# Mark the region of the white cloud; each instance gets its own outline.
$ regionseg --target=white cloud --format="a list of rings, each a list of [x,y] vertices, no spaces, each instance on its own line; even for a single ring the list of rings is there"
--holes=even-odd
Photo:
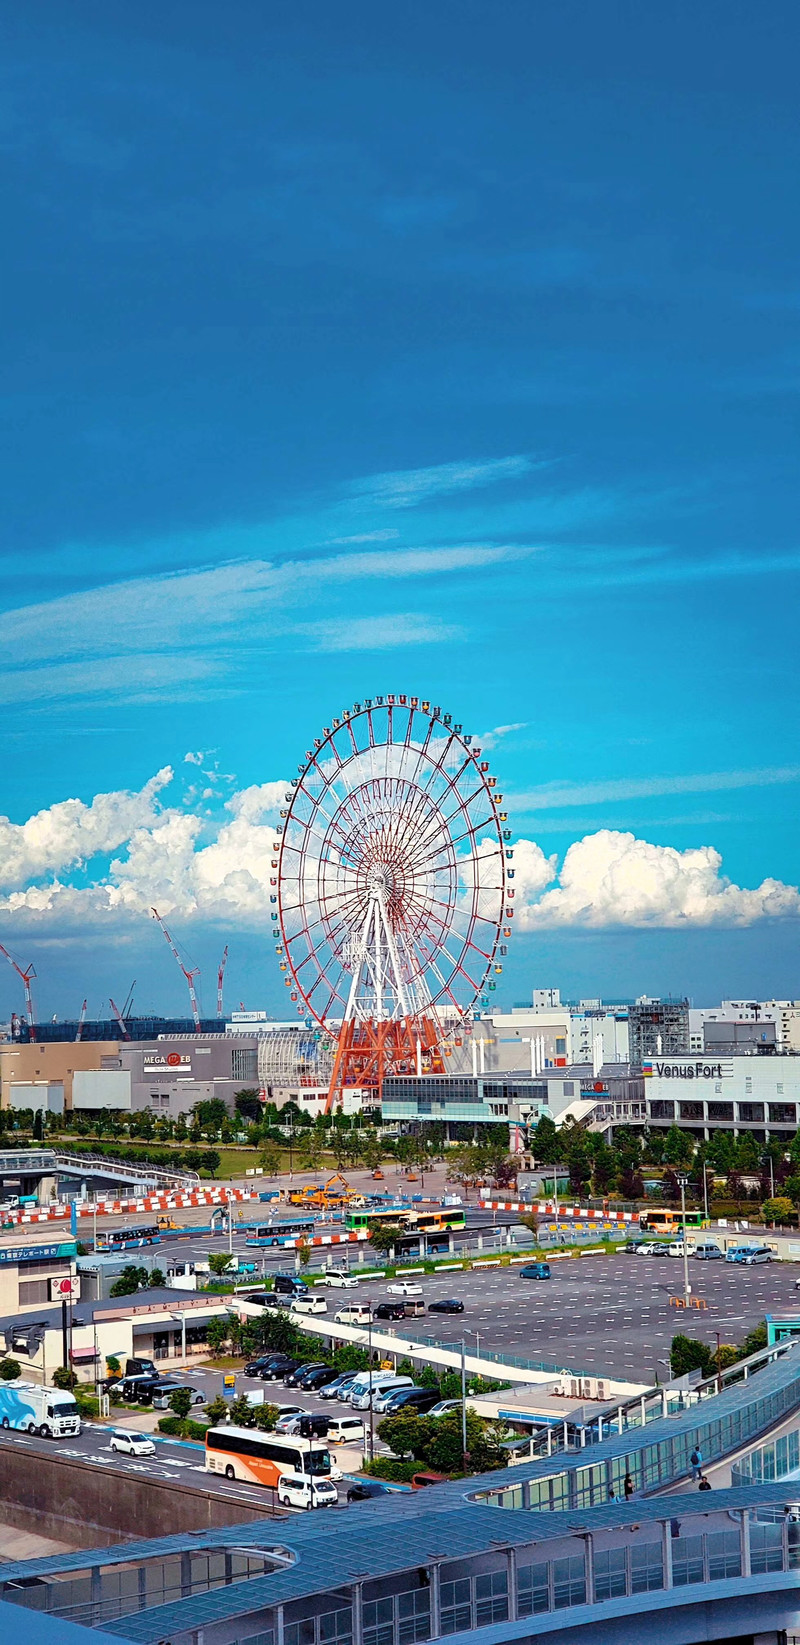
[[[575,805],[591,805],[617,800],[627,800],[676,794],[727,791],[745,788],[787,784],[800,781],[800,765],[789,766],[625,779],[579,784],[553,783],[519,794],[508,794],[508,807],[517,815],[526,812],[540,811]]]
[[[464,632],[460,627],[443,623],[434,618],[413,613],[394,613],[390,616],[325,620],[305,625],[302,629],[317,650],[329,652],[360,651],[421,644],[436,644],[459,638]]]
[[[800,916],[800,890],[770,877],[752,891],[735,885],[722,874],[722,856],[711,846],[684,850],[655,845],[627,833],[602,830],[574,843],[567,851],[556,883],[546,890],[539,882],[545,860],[533,842],[521,841],[515,846],[515,881],[518,886],[517,925],[522,930],[556,927],[604,928],[622,926],[641,928],[734,927],[750,925],[764,919]],[[555,858],[551,858],[549,880],[556,880]],[[524,873],[516,875],[517,861]]]
[[[184,763],[202,767],[205,757],[202,751],[188,751],[184,757]]]
[[[88,806],[78,799],[67,799],[35,814],[22,824],[14,824],[6,817],[0,817],[0,886],[17,887],[46,873],[59,873],[74,867],[98,854],[116,850],[130,838],[135,829],[152,825],[158,813],[157,796],[173,779],[172,768],[164,767],[137,792],[119,791],[97,795]]]
[[[527,727],[528,722],[516,722],[498,726],[482,733],[476,739],[485,753],[494,749],[503,738],[512,733]]]
[[[534,466],[528,456],[518,455],[493,460],[474,462],[456,462],[413,470],[392,471],[369,476],[354,482],[347,489],[349,495],[391,507],[408,508],[434,497],[491,485],[503,480],[520,478],[530,472]]]

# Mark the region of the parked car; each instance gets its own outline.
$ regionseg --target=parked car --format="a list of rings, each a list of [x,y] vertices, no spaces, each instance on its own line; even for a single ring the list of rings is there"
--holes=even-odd
[[[412,1475],[411,1482],[412,1490],[418,1490],[446,1482],[449,1476],[432,1471],[422,1471]]]
[[[322,1386],[318,1391],[320,1397],[327,1399],[336,1399],[342,1390],[351,1384],[355,1376],[355,1371],[341,1374]]]
[[[276,1423],[276,1431],[289,1435],[295,1434],[305,1438],[327,1438],[331,1419],[324,1413],[312,1413],[305,1411],[301,1411],[285,1418],[279,1431]]]
[[[680,1239],[669,1242],[667,1249],[667,1255],[672,1258],[682,1258],[685,1254],[689,1254],[689,1248],[684,1240]]]
[[[276,1422],[274,1431],[278,1434],[285,1434],[291,1431],[289,1425],[303,1414],[304,1408],[300,1407],[285,1407]]]
[[[359,1324],[368,1323],[371,1317],[371,1304],[366,1301],[353,1301],[344,1306],[335,1313],[333,1320],[337,1323]]]
[[[154,1441],[147,1435],[133,1430],[116,1429],[111,1433],[110,1448],[115,1453],[137,1456],[147,1456],[154,1455],[156,1449]]]
[[[347,1289],[357,1287],[359,1279],[344,1269],[331,1269],[316,1277],[316,1284],[334,1288]]]
[[[662,1241],[645,1240],[638,1245],[637,1254],[648,1256],[663,1254],[665,1247]]]
[[[622,1248],[622,1254],[638,1254],[642,1245],[645,1242],[641,1239],[634,1238],[627,1241]]]
[[[741,1260],[744,1265],[750,1265],[770,1263],[773,1258],[773,1252],[768,1246],[760,1246],[758,1247],[752,1247],[746,1251]]]
[[[338,1444],[353,1444],[363,1442],[365,1430],[363,1421],[359,1418],[343,1415],[335,1415],[330,1420],[326,1437],[329,1445]]]
[[[456,1314],[464,1312],[464,1303],[459,1299],[447,1298],[433,1301],[428,1304],[428,1312],[437,1312],[449,1314]]]
[[[330,1375],[330,1365],[321,1365],[313,1368],[305,1373],[297,1386],[305,1390],[315,1391],[325,1384]]]
[[[700,1242],[695,1248],[693,1255],[699,1260],[717,1260],[722,1259],[723,1254],[721,1249],[715,1242]]]
[[[392,1283],[387,1286],[387,1292],[391,1295],[406,1297],[423,1296],[422,1286],[417,1282],[406,1280],[399,1280]]]
[[[376,1481],[365,1481],[356,1483],[349,1487],[346,1496],[347,1503],[349,1504],[391,1494],[388,1487]]]
[[[307,1475],[291,1474],[280,1475],[277,1487],[278,1499],[281,1505],[308,1508],[334,1507],[338,1500],[338,1491],[332,1480],[326,1478],[312,1479]]]
[[[376,1412],[380,1410],[390,1415],[402,1412],[415,1413],[421,1415],[427,1414],[439,1400],[439,1389],[412,1388],[397,1390],[375,1399],[374,1406]]]
[[[246,1363],[244,1370],[245,1375],[257,1377],[261,1375],[262,1371],[269,1365],[275,1361],[275,1355],[261,1355]]]
[[[726,1252],[726,1261],[730,1263],[746,1263],[754,1251],[759,1248],[752,1246],[731,1246]],[[771,1252],[768,1252],[766,1260],[771,1259]]]
[[[524,1279],[545,1280],[551,1278],[551,1272],[550,1265],[546,1262],[532,1262],[520,1268],[519,1273],[520,1277]]]
[[[287,1355],[274,1355],[258,1374],[261,1380],[268,1381],[283,1380],[289,1373],[294,1371],[300,1363],[297,1359]]]
[[[328,1305],[325,1297],[314,1294],[303,1296],[294,1296],[290,1302],[290,1313],[323,1314],[327,1312]]]
[[[436,1418],[447,1414],[452,1410],[460,1410],[462,1403],[460,1399],[439,1400],[430,1410],[427,1415]]]
[[[304,1407],[293,1405],[283,1405],[275,1406],[278,1413],[276,1421],[276,1431],[277,1429],[277,1423],[280,1421],[302,1413]]]
[[[284,1385],[290,1387],[295,1387],[299,1386],[304,1375],[313,1370],[322,1368],[321,1362],[302,1362],[298,1364],[295,1362],[294,1368],[286,1372],[283,1377]]]
[[[208,1397],[207,1393],[202,1392],[191,1385],[179,1382],[169,1384],[159,1384],[155,1385],[152,1396],[152,1403],[155,1408],[160,1409],[169,1408],[171,1396],[174,1392],[184,1390],[190,1394],[192,1405],[204,1404]]]
[[[405,1306],[403,1302],[399,1302],[381,1301],[374,1310],[374,1318],[385,1320],[398,1320],[405,1317]]]

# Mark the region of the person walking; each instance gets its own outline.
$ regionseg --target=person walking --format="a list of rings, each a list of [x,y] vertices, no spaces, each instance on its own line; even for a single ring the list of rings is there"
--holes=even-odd
[[[626,1502],[631,1499],[634,1494],[635,1489],[634,1482],[630,1473],[627,1473],[624,1480],[624,1493]]]
[[[689,1459],[692,1472],[692,1482],[698,1481],[701,1476],[703,1459],[701,1450],[699,1445],[696,1444],[690,1455]]]

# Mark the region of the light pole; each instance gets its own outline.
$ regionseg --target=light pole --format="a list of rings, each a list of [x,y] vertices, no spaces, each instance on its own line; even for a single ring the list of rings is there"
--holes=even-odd
[[[368,1364],[369,1386],[369,1437],[368,1452],[370,1464],[374,1459],[374,1421],[373,1398],[374,1391],[373,1384],[372,1361],[372,1315],[370,1310],[368,1322]]]
[[[464,1474],[467,1472],[467,1426],[466,1403],[466,1378],[465,1355],[465,1342],[462,1334],[461,1345],[461,1391],[462,1413],[462,1458]]]
[[[688,1251],[686,1237],[686,1218],[685,1195],[687,1176],[682,1172],[678,1177],[681,1195],[681,1211],[684,1285],[684,1304],[688,1306],[691,1290],[689,1283],[688,1268]]]

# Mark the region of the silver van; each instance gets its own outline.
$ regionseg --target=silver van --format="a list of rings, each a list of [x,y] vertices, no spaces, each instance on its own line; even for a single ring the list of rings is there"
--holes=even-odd
[[[696,1244],[693,1254],[698,1260],[713,1260],[722,1259],[723,1254],[721,1248],[715,1243],[711,1241],[707,1241]]]

